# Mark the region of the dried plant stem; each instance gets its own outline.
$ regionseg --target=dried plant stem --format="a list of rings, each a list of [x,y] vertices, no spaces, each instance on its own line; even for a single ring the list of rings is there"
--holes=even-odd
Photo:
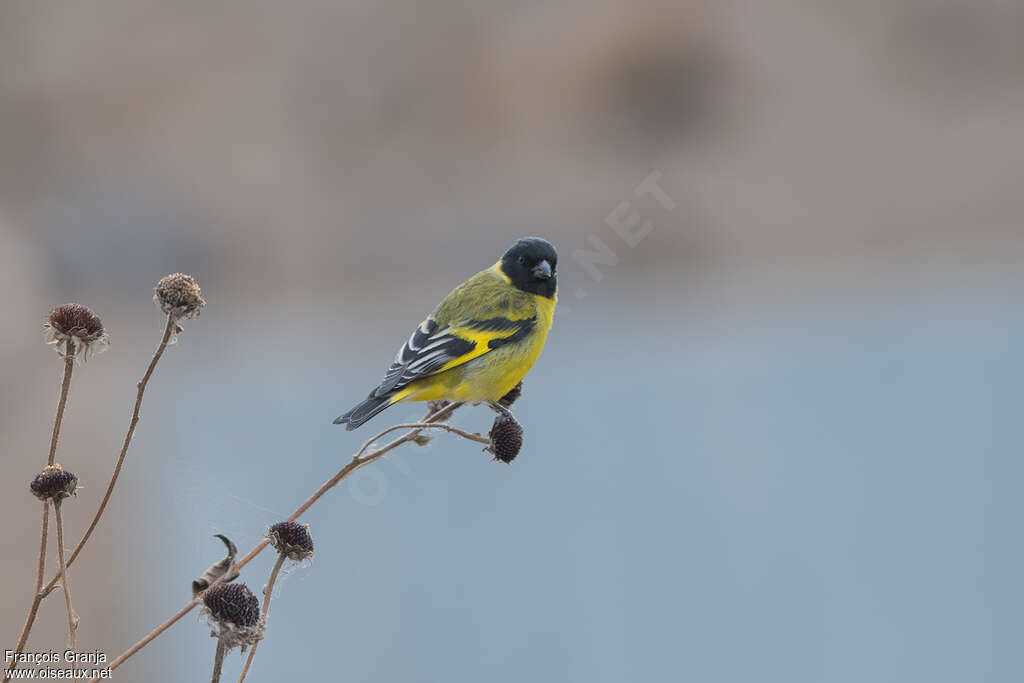
[[[485,444],[489,444],[491,440],[477,433],[471,433],[444,423],[436,424],[425,422],[419,423],[407,423],[395,425],[383,431],[362,447],[353,460],[360,460],[360,455],[377,439],[384,435],[393,431],[404,429],[414,429],[418,431],[424,429],[441,429],[450,433],[453,433],[466,439],[472,441]],[[365,464],[382,455],[375,452],[372,458],[368,456],[360,461],[360,465]]]
[[[61,391],[52,433],[47,465],[54,465],[57,444],[68,396],[74,364],[74,346],[71,338],[68,338],[66,342],[64,358],[65,363]]]
[[[441,422],[449,417],[462,403],[450,403],[427,416],[421,423],[411,423],[415,426],[408,432],[376,450],[365,455],[361,455],[380,437],[402,426],[389,428],[367,441],[348,464],[328,480],[290,515],[285,521],[293,521],[300,516],[330,489],[359,468],[381,457],[388,452],[401,445],[415,439],[424,428],[440,428],[481,443],[483,437],[453,428]],[[194,598],[175,614],[149,633],[110,663],[109,670],[115,669],[182,618],[201,602],[202,594]],[[269,544],[265,538],[236,564],[232,572],[239,570],[253,559]],[[95,677],[88,683],[98,683],[101,678]],[[213,582],[206,590],[221,581]]]
[[[43,514],[42,529],[36,587],[36,594],[40,595],[45,569],[45,553],[47,541],[48,519],[49,508],[46,501],[43,501]]]
[[[76,626],[75,621],[69,584],[67,577],[67,567],[65,559],[63,539],[62,502],[61,498],[54,498],[53,502],[57,537],[57,547],[62,589],[64,594],[68,618],[69,634],[69,645],[72,652],[77,652]]]
[[[61,387],[48,455],[47,466],[54,464],[57,445],[67,402],[74,365],[75,351],[73,341],[70,337],[65,341],[64,369]],[[48,503],[44,502],[43,520],[41,533],[39,566],[39,574],[32,604],[16,649],[14,654],[21,654],[35,620],[41,600],[48,594],[52,587],[48,586],[46,591],[41,590],[43,576],[45,569],[45,549],[47,542],[48,520]],[[16,657],[5,672],[3,683],[10,681],[11,673],[16,667]],[[51,583],[56,583],[56,578]]]
[[[378,438],[394,430],[389,428],[367,441],[348,464],[344,467],[333,477],[326,482],[297,509],[286,521],[294,521],[323,495],[343,479],[359,468],[381,457],[388,452],[401,445],[414,439],[425,428],[446,428],[450,426],[439,422],[447,417],[462,404],[452,403],[440,409],[420,423],[415,423],[416,427],[409,432],[367,455],[361,456]],[[257,554],[258,550],[248,554],[238,566],[239,567]],[[267,544],[266,539],[258,547],[261,551]]]
[[[137,385],[137,395],[131,419],[122,446],[120,453],[106,491],[90,524],[68,559],[67,565],[71,566],[87,542],[97,525],[107,506],[120,473],[137,424],[139,420],[140,409],[146,387],[176,328],[177,320],[173,315],[168,315],[162,338],[142,378]],[[54,588],[60,576],[54,576],[49,582],[43,592],[43,597],[49,594]]]
[[[122,663],[133,655],[154,639],[160,635],[183,617],[201,602],[201,597],[197,596],[174,615],[168,619],[115,659],[111,663],[109,668],[112,670],[118,668]],[[98,676],[90,680],[91,683],[101,680]]]
[[[45,562],[48,531],[49,505],[48,501],[42,501],[43,513],[42,528],[36,585],[32,604],[14,653],[20,654],[25,646],[29,634],[37,614],[43,595],[41,591],[45,572]],[[17,660],[13,658],[6,671],[3,679],[4,683],[10,680],[11,673],[17,666]]]
[[[211,679],[211,683],[219,683],[221,677],[223,661],[227,650],[222,639],[218,638],[212,675]]]
[[[278,557],[272,569],[266,586],[264,589],[264,598],[261,610],[261,615],[264,622],[268,613],[274,586],[278,575],[286,558],[285,553],[279,553]],[[237,683],[243,683],[253,660],[258,643],[258,641],[252,645],[242,671],[238,679]]]

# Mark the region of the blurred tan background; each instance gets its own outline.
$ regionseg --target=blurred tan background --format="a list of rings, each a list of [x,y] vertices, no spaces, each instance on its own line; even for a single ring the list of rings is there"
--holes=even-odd
[[[54,304],[76,301],[93,306],[113,336],[111,350],[77,370],[58,460],[80,473],[84,486],[68,523],[76,540],[110,473],[132,402],[132,391],[162,328],[149,299],[155,280],[178,269],[196,275],[210,304],[205,315],[189,323],[151,385],[122,489],[74,573],[85,644],[115,655],[187,598],[188,581],[219,555],[210,534],[223,531],[247,549],[361,441],[326,423],[368,391],[407,332],[448,288],[494,261],[517,236],[542,234],[559,247],[562,307],[541,372],[545,388],[523,407],[537,427],[562,436],[553,406],[571,404],[570,423],[653,420],[652,405],[688,425],[688,401],[707,401],[731,370],[773,367],[836,345],[788,374],[712,401],[741,432],[786,391],[801,407],[844,393],[844,382],[875,375],[889,379],[862,387],[864,403],[835,407],[836,427],[870,433],[879,391],[930,348],[935,360],[893,400],[894,412],[941,395],[963,395],[960,379],[943,384],[942,392],[926,381],[982,358],[1004,366],[980,377],[970,407],[948,406],[920,424],[930,430],[959,419],[993,440],[994,376],[1020,376],[1019,309],[1024,230],[1024,4],[1013,2],[7,2],[0,7],[0,289],[5,293],[0,347],[0,429],[4,435],[0,643],[12,647],[30,598],[38,507],[24,491],[44,459],[61,366],[42,342],[41,322]],[[646,680],[669,676],[657,654],[622,642],[671,615],[625,592],[637,614],[598,614],[566,607],[563,621],[523,645],[519,663],[431,643],[434,659],[415,660],[416,643],[374,650],[419,619],[443,624],[426,593],[392,605],[392,617],[344,657],[367,658],[356,680]],[[995,628],[986,601],[971,603],[977,649],[957,661],[918,662],[961,639],[946,632],[864,659],[884,662],[902,681],[991,671]],[[175,628],[188,634],[160,643],[124,668],[121,680],[173,680],[204,675],[213,644],[188,622]],[[857,680],[830,638],[807,646],[820,654],[765,665],[759,680]],[[349,548],[338,562],[320,560],[334,576],[365,541],[340,502],[325,507],[321,526]],[[992,502],[993,468],[967,456],[950,472],[948,497],[956,499],[965,472],[976,475],[972,512]],[[655,430],[652,449],[691,463],[715,459],[722,431],[683,451]],[[628,247],[606,222],[621,205],[652,225],[642,242]],[[732,658],[754,635],[721,623],[699,650]],[[366,507],[369,520],[397,514],[380,552],[417,536],[389,500]],[[606,550],[624,564],[693,540],[677,527],[650,546]],[[46,603],[31,645],[62,646],[59,598]],[[552,488],[551,510],[536,502],[541,526],[567,503],[556,492],[577,488],[578,463]],[[672,489],[640,497],[659,501],[653,516],[693,518],[678,507],[688,494]],[[787,437],[806,433],[798,411],[768,440],[785,455],[802,449]],[[285,656],[262,649],[252,680],[281,680]],[[756,671],[739,668],[719,676],[696,652],[690,672],[704,680],[739,680]],[[515,526],[503,545],[535,557],[535,527]],[[269,492],[268,469],[287,463],[303,475]],[[595,580],[593,596],[607,595],[608,584],[645,583],[644,572]],[[909,330],[923,335],[885,359],[872,355]],[[670,211],[636,187],[654,172]],[[467,598],[471,633],[493,612]],[[854,617],[825,608],[814,634]],[[931,446],[904,448],[908,478]],[[481,487],[493,468],[451,481],[453,487]],[[747,341],[747,350],[710,362],[703,355]],[[935,620],[906,605],[907,631]],[[314,591],[324,581],[296,577],[282,589]],[[982,515],[964,545],[992,535]],[[481,539],[445,538],[459,567],[458,549]],[[589,453],[589,465],[608,464],[615,449]],[[629,386],[602,388],[595,378],[624,377]],[[467,458],[431,454],[453,469]],[[594,278],[595,244],[608,247]],[[907,570],[909,586],[932,562]],[[232,474],[255,465],[244,487]],[[578,583],[580,568],[564,571],[566,585]],[[678,471],[678,480],[699,481],[699,472]],[[728,475],[705,473],[728,491]],[[453,565],[437,565],[438,577],[452,577]],[[880,627],[863,613],[863,634]]]

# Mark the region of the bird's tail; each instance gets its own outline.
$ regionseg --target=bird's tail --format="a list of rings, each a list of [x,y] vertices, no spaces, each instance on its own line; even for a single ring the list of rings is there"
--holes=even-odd
[[[367,421],[381,412],[393,402],[393,395],[387,395],[375,397],[372,393],[368,398],[357,405],[333,421],[333,424],[346,424],[346,429],[350,431],[357,428]]]

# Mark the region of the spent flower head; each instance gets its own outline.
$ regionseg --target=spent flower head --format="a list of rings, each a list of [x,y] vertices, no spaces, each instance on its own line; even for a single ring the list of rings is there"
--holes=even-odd
[[[217,628],[211,635],[220,639],[229,650],[240,645],[244,648],[262,639],[265,627],[260,612],[259,600],[245,584],[233,583],[218,583],[207,589],[203,595],[204,606],[199,615],[205,616],[211,625]]]
[[[293,521],[287,521],[274,524],[270,527],[266,536],[268,543],[281,554],[294,561],[301,561],[311,558],[314,553],[313,542],[307,526]]]
[[[98,353],[103,351],[109,343],[109,336],[106,332],[100,318],[88,307],[73,303],[69,303],[52,309],[44,325],[48,344],[54,344],[59,355],[65,358],[70,342],[72,354],[85,360],[90,352]]]
[[[177,319],[198,317],[206,302],[202,296],[200,288],[192,276],[182,273],[173,273],[162,278],[155,288],[154,300],[160,307],[163,312]]]
[[[58,501],[75,494],[77,489],[78,479],[73,473],[62,468],[61,464],[47,465],[42,472],[36,475],[30,485],[31,492],[42,501],[51,500]]]
[[[494,455],[496,459],[508,464],[518,455],[523,443],[523,428],[514,418],[500,413],[496,418],[489,433],[490,442],[489,449]]]

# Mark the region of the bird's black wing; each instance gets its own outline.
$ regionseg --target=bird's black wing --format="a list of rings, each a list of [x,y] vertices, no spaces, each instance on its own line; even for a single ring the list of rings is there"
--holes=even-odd
[[[477,345],[474,341],[462,338],[452,332],[448,326],[441,328],[433,317],[428,317],[416,329],[398,352],[380,384],[371,395],[379,397],[403,387],[415,379],[433,374],[450,362],[472,352]]]
[[[433,317],[429,317],[421,323],[399,351],[381,383],[371,395],[380,397],[403,387],[415,380],[452,368],[488,352],[504,344],[517,341],[530,333],[536,325],[536,316],[519,319],[497,317],[484,320],[462,320],[442,327]]]

